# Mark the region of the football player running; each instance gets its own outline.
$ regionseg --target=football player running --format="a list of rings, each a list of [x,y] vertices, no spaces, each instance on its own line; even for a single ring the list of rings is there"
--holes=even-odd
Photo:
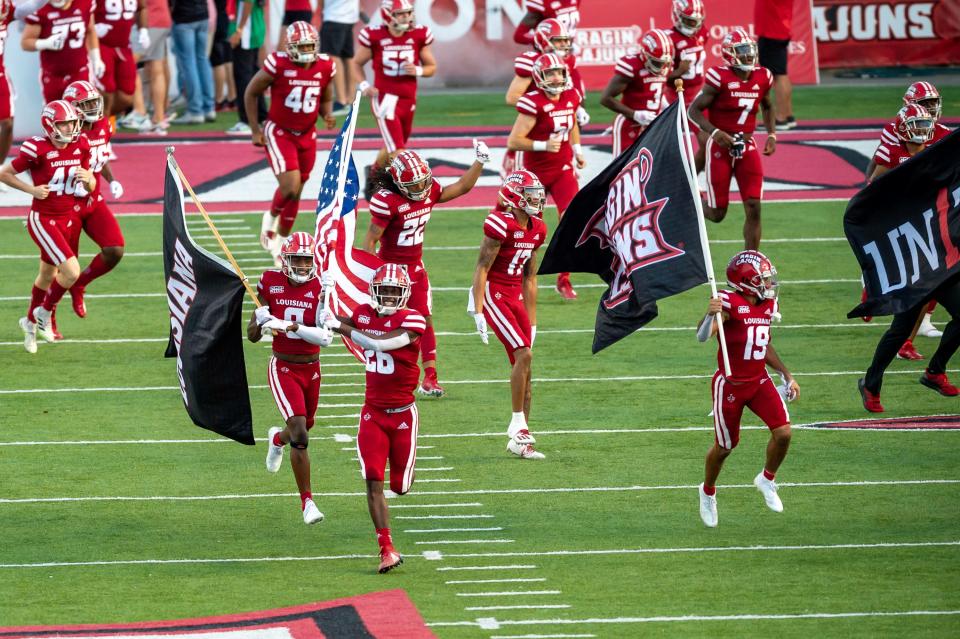
[[[769,509],[781,513],[783,509],[774,478],[787,453],[791,437],[789,416],[785,402],[766,370],[768,365],[779,373],[784,381],[786,398],[790,401],[799,397],[799,387],[771,344],[771,320],[778,317],[776,270],[768,259],[757,251],[750,250],[737,253],[728,264],[726,272],[728,284],[732,290],[721,291],[718,297],[710,300],[706,315],[698,327],[698,340],[705,342],[718,332],[718,315],[723,324],[731,374],[725,376],[722,353],[718,348],[718,371],[713,375],[712,389],[715,442],[706,455],[704,481],[699,488],[700,516],[706,526],[715,527],[718,523],[716,483],[724,462],[739,442],[742,412],[746,406],[767,425],[771,434],[762,471],[753,480]]]
[[[298,231],[287,238],[281,249],[282,268],[267,270],[262,274],[257,286],[261,306],[254,310],[247,328],[248,339],[256,344],[264,334],[273,333],[272,354],[268,364],[268,382],[278,408],[285,422],[285,427],[271,427],[268,431],[267,470],[275,474],[281,467],[285,445],[291,446],[291,465],[300,496],[303,521],[307,525],[321,522],[323,518],[312,497],[308,448],[309,438],[308,431],[313,427],[321,383],[320,348],[332,344],[333,334],[321,321],[323,287],[316,275],[317,270],[314,257],[315,243],[312,235]]]
[[[518,114],[507,142],[508,150],[523,152],[523,168],[535,174],[553,199],[560,218],[579,189],[577,171],[586,165],[580,142],[580,128],[575,116],[582,102],[582,94],[572,86],[569,69],[561,57],[553,52],[539,56],[533,66],[533,75],[536,88],[519,99],[516,106]],[[577,297],[570,281],[569,273],[559,273],[556,289],[564,299],[572,300]]]
[[[79,262],[74,248],[77,244],[75,237],[81,231],[80,215],[87,197],[96,187],[96,176],[90,169],[89,145],[85,136],[81,135],[80,115],[70,102],[58,100],[46,105],[41,114],[41,127],[45,136],[35,136],[22,143],[17,157],[0,168],[0,182],[31,195],[33,199],[27,218],[27,231],[39,248],[42,265],[41,274],[34,283],[26,317],[20,319],[20,326],[24,333],[24,346],[27,352],[35,353],[37,332],[47,341],[53,341],[52,320],[53,311],[65,292],[74,285],[80,275]],[[32,184],[23,183],[16,175],[25,171],[30,171]]]
[[[104,93],[105,114],[109,116],[126,111],[132,104],[136,86],[137,68],[131,44],[131,33],[135,23],[137,27],[137,46],[142,50],[148,49],[151,43],[147,25],[147,10],[145,0],[101,0],[96,3],[94,12],[95,30],[98,38],[105,71],[98,81],[98,86]]]
[[[536,252],[546,239],[547,228],[541,217],[546,193],[538,178],[529,171],[519,170],[509,175],[499,190],[499,206],[488,214],[483,227],[484,236],[474,275],[468,311],[472,313],[482,341],[488,343],[487,326],[491,327],[505,348],[512,367],[510,379],[511,389],[512,415],[507,431],[508,439],[507,450],[523,459],[543,459],[544,455],[533,448],[535,441],[529,430],[532,348],[536,333],[537,261]]]
[[[100,54],[99,43],[94,24],[94,0],[49,0],[51,1],[24,19],[26,24],[21,37],[21,45],[24,51],[36,51],[40,52],[41,86],[43,98],[48,102],[60,99],[66,87],[72,82],[79,80],[91,80],[91,69],[95,78],[103,77],[106,68]]]
[[[433,179],[429,165],[416,152],[407,150],[398,153],[387,168],[379,170],[371,176],[370,183],[377,189],[369,204],[371,220],[363,244],[364,251],[378,254],[384,261],[404,265],[411,282],[410,308],[424,316],[427,328],[420,343],[424,373],[422,382],[417,390],[422,395],[440,398],[446,393],[437,378],[437,342],[432,319],[432,297],[428,275],[422,260],[425,229],[435,206],[458,198],[471,190],[482,172],[483,165],[489,161],[489,151],[485,143],[474,139],[475,161],[457,182],[444,187]]]
[[[405,148],[411,133],[416,105],[417,78],[430,77],[436,72],[436,63],[431,47],[435,37],[428,27],[415,24],[413,3],[409,0],[383,0],[379,11],[384,23],[375,27],[365,26],[358,35],[359,44],[351,64],[353,77],[361,79],[357,87],[366,96],[370,97],[373,114],[377,121],[384,143],[373,165],[366,167],[364,196],[369,202],[374,191],[370,175],[387,165],[394,155]],[[364,66],[372,60],[374,79],[372,85],[365,78]]]
[[[776,149],[775,123],[769,92],[773,85],[773,76],[767,68],[757,66],[757,44],[743,28],[736,27],[725,36],[720,48],[726,65],[713,67],[707,71],[704,88],[689,106],[689,117],[709,138],[706,144],[706,163],[707,195],[704,210],[705,217],[715,222],[721,222],[727,214],[731,178],[736,178],[745,212],[743,235],[746,249],[758,249],[761,238],[761,201],[763,189],[763,171],[759,148],[754,137],[757,108],[762,108],[764,126],[768,133],[761,153],[772,156]]]
[[[402,564],[403,560],[393,545],[389,520],[389,510],[384,493],[385,472],[388,459],[390,467],[390,489],[394,494],[403,495],[411,489],[415,476],[416,449],[420,415],[413,397],[419,376],[418,358],[421,349],[418,343],[428,326],[423,315],[406,307],[411,294],[412,283],[403,265],[388,263],[377,269],[371,281],[369,291],[372,304],[359,305],[350,318],[336,317],[328,311],[324,314],[324,325],[353,341],[363,351],[366,364],[366,388],[357,437],[357,449],[361,472],[366,484],[368,510],[374,525],[380,550],[379,573],[385,573]]]
[[[281,245],[290,234],[297,216],[303,186],[309,178],[316,160],[316,123],[319,115],[328,129],[334,128],[332,79],[337,71],[335,62],[327,55],[319,53],[319,37],[315,28],[307,22],[297,21],[287,27],[285,52],[274,52],[268,56],[245,90],[244,103],[252,133],[252,144],[266,148],[268,162],[278,182],[270,208],[262,217],[260,240],[262,247],[278,259]],[[258,100],[269,89],[271,98],[268,118],[261,127],[257,119]]]
[[[674,59],[673,43],[666,31],[654,29],[644,34],[638,41],[639,53],[623,56],[617,61],[614,74],[603,91],[600,100],[601,105],[617,114],[613,124],[613,154],[616,158],[635,141],[643,131],[659,114],[664,103],[663,90]],[[615,99],[622,94],[622,102]]]
[[[667,31],[674,45],[673,69],[667,77],[665,97],[668,105],[678,98],[674,83],[676,79],[682,79],[686,105],[696,97],[704,84],[705,76],[706,44],[708,37],[708,29],[704,26],[705,10],[702,0],[673,0],[672,6],[673,28]],[[705,149],[707,134],[691,123],[691,132],[696,136],[698,144],[695,156],[695,165],[698,173],[703,170],[705,162]]]

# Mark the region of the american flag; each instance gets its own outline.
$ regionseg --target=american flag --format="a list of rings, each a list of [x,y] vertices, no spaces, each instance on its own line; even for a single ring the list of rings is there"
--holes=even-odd
[[[330,152],[325,168],[318,197],[316,228],[315,232],[317,260],[323,271],[331,273],[335,280],[335,287],[329,294],[329,308],[338,316],[350,317],[359,305],[370,303],[369,284],[375,271],[382,262],[375,256],[354,247],[359,189],[358,173],[351,152],[360,96],[359,91],[354,103]],[[343,338],[344,344],[357,358],[363,361],[362,352],[350,340]]]

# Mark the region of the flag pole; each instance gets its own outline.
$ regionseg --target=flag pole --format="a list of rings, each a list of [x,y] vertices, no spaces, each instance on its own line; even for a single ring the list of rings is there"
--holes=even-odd
[[[262,306],[259,298],[222,238],[209,215],[183,173],[175,159],[173,146],[167,146],[166,150],[168,162],[174,169],[182,183],[185,187],[199,211],[208,225],[235,272],[257,308]]]
[[[692,193],[698,221],[698,225],[703,254],[705,270],[708,278],[712,299],[719,299],[711,255],[699,187],[696,179],[694,155],[690,138],[690,133],[687,112],[684,100],[683,80],[678,78],[674,81],[679,104],[682,131],[683,151],[686,158],[685,168]],[[724,373],[727,378],[731,375],[728,350],[726,344],[721,311],[716,317],[720,347],[724,369]]]

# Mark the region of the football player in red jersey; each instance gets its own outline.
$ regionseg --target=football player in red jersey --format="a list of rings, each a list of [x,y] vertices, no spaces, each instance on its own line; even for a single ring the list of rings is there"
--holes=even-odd
[[[516,106],[518,114],[507,142],[508,149],[523,152],[523,168],[534,173],[554,200],[561,217],[578,190],[577,170],[586,166],[580,142],[580,129],[575,116],[582,102],[582,94],[572,87],[569,70],[561,57],[553,53],[541,55],[534,64],[533,75],[536,88],[519,99]],[[557,283],[557,290],[564,299],[576,299],[576,294],[570,282],[569,273],[559,273]]]
[[[433,179],[429,165],[414,151],[400,151],[386,169],[373,174],[371,183],[377,188],[369,203],[371,219],[363,244],[364,251],[376,253],[385,261],[404,265],[410,278],[412,290],[409,302],[410,308],[425,317],[427,327],[420,345],[422,350],[423,380],[418,390],[419,394],[440,398],[446,393],[438,380],[436,364],[437,356],[437,342],[432,319],[432,297],[428,275],[422,260],[425,228],[430,219],[434,206],[456,199],[470,191],[481,174],[483,165],[489,161],[489,151],[485,143],[474,139],[474,145],[476,160],[458,181],[448,186],[442,186]]]
[[[26,25],[21,36],[21,45],[24,51],[40,51],[41,87],[44,100],[49,101],[59,100],[68,84],[77,80],[91,80],[91,69],[94,77],[101,78],[106,70],[99,51],[99,43],[94,24],[94,0],[51,0],[47,5],[25,18]]]
[[[416,448],[420,416],[413,396],[419,377],[418,358],[420,354],[419,342],[428,326],[423,315],[406,307],[413,285],[404,265],[387,263],[376,270],[369,288],[371,303],[358,306],[350,318],[334,317],[328,310],[324,315],[324,325],[350,339],[363,350],[366,366],[366,388],[357,437],[357,449],[362,475],[366,483],[368,509],[375,528],[380,551],[379,573],[384,573],[402,564],[403,559],[393,546],[389,524],[389,511],[384,492],[385,471],[388,459],[390,467],[390,490],[401,496],[411,489],[415,476]]]
[[[268,430],[267,470],[275,474],[281,466],[285,444],[291,445],[291,465],[300,496],[304,524],[315,524],[324,519],[312,498],[310,475],[310,462],[307,450],[309,441],[308,431],[313,427],[321,383],[320,348],[331,345],[334,334],[322,324],[321,311],[324,287],[316,276],[315,240],[309,233],[299,232],[288,237],[281,248],[282,269],[268,270],[262,274],[257,286],[261,306],[254,311],[247,328],[248,340],[258,342],[263,334],[274,332],[271,357],[268,364],[268,379],[270,388],[285,424],[283,428],[273,427]]]
[[[757,66],[757,44],[743,28],[736,27],[724,37],[720,50],[727,65],[709,68],[703,89],[689,106],[689,117],[709,138],[706,145],[707,198],[704,207],[704,217],[715,222],[723,221],[727,213],[731,178],[736,178],[745,212],[743,232],[746,249],[759,248],[761,236],[761,201],[763,189],[763,173],[761,157],[754,135],[758,107],[762,109],[764,126],[768,133],[763,148],[763,155],[771,155],[777,150],[774,117],[769,92],[773,85],[773,76],[767,68]]]
[[[576,31],[580,19],[579,8],[580,0],[525,0],[524,5],[526,12],[517,27],[514,34],[514,41],[519,44],[532,44],[535,36],[534,32],[537,25],[546,19],[557,19],[571,35]]]
[[[765,465],[753,481],[769,508],[775,512],[782,512],[783,508],[774,480],[776,472],[787,454],[791,437],[789,416],[784,399],[766,370],[768,365],[780,374],[784,382],[784,396],[791,401],[799,396],[799,387],[771,344],[771,322],[778,314],[776,270],[765,256],[757,251],[750,250],[737,253],[728,264],[726,274],[730,290],[723,291],[709,302],[707,314],[698,326],[698,338],[702,343],[718,332],[718,314],[722,319],[730,367],[730,376],[725,375],[722,354],[718,348],[718,371],[713,375],[712,388],[715,441],[706,456],[704,481],[699,488],[701,518],[707,527],[718,525],[716,483],[724,461],[738,444],[743,410],[746,406],[767,425],[771,434],[766,451]]]
[[[510,379],[511,385],[512,417],[507,432],[509,438],[506,450],[525,459],[543,459],[544,455],[533,448],[535,441],[528,428],[531,400],[531,351],[536,331],[537,261],[536,252],[546,239],[547,228],[541,217],[546,193],[535,174],[523,169],[508,175],[499,191],[499,206],[488,214],[483,227],[484,236],[473,280],[470,300],[472,313],[482,340],[487,343],[487,325],[491,326],[505,348],[512,367]]]
[[[31,195],[33,199],[27,221],[28,232],[39,248],[42,262],[45,266],[33,286],[27,316],[20,320],[26,351],[36,353],[36,338],[38,328],[45,340],[52,341],[52,311],[64,294],[76,281],[81,272],[74,248],[76,244],[74,237],[80,230],[80,214],[87,197],[96,188],[96,177],[90,169],[89,145],[81,130],[80,116],[71,103],[58,100],[46,105],[41,114],[41,125],[45,137],[35,136],[22,143],[17,157],[0,168],[0,182]],[[30,170],[32,185],[20,180],[16,174]]]
[[[269,55],[246,88],[244,102],[252,132],[252,141],[255,146],[266,147],[268,161],[279,183],[273,197],[271,209],[263,214],[260,240],[263,247],[277,257],[282,239],[289,236],[297,216],[302,189],[310,176],[316,160],[316,124],[318,116],[323,118],[326,128],[331,130],[337,123],[332,115],[333,97],[332,79],[337,71],[335,62],[327,55],[319,53],[319,37],[315,28],[307,22],[297,20],[287,28],[286,52],[275,52]],[[269,88],[271,97],[268,118],[261,129],[257,116],[258,100]]]
[[[416,103],[417,77],[430,77],[435,74],[436,64],[431,47],[435,37],[428,27],[415,24],[413,3],[409,0],[383,0],[380,9],[383,24],[375,27],[365,26],[358,35],[358,46],[351,64],[353,77],[361,79],[357,88],[370,98],[373,114],[377,121],[384,143],[373,165],[366,168],[367,183],[363,193],[368,202],[373,194],[370,175],[388,163],[392,156],[405,148],[411,133]],[[374,80],[372,84],[365,80],[364,66],[371,60],[374,72]]]
[[[613,156],[617,157],[636,140],[645,127],[651,123],[660,112],[663,105],[663,89],[673,61],[673,44],[666,31],[654,29],[644,34],[638,41],[639,53],[623,56],[617,61],[614,74],[602,93],[600,104],[617,114],[613,124]],[[615,100],[622,93],[622,101]]]
[[[137,69],[131,43],[131,33],[135,23],[137,27],[137,41],[141,51],[150,47],[150,38],[147,28],[147,14],[145,0],[97,0],[94,11],[94,20],[96,35],[99,39],[100,53],[105,69],[103,75],[98,78],[98,87],[103,91],[105,112],[108,117],[125,111],[133,104],[133,95],[136,89]]]
[[[678,99],[674,83],[675,79],[682,79],[686,105],[698,95],[704,83],[705,62],[708,31],[704,25],[705,11],[702,0],[672,0],[673,28],[667,31],[674,45],[673,69],[667,78],[665,97],[668,104]],[[697,172],[703,171],[705,161],[705,148],[707,135],[691,122],[691,132],[696,136],[698,143],[694,159]]]

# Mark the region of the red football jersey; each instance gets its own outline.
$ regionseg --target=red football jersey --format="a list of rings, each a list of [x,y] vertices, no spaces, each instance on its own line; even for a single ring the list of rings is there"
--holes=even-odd
[[[76,142],[71,143],[62,149],[58,149],[45,137],[34,136],[21,144],[18,155],[12,162],[13,169],[17,173],[29,170],[34,185],[47,185],[50,191],[46,199],[41,200],[33,199],[31,210],[48,215],[62,215],[79,210],[83,201],[75,194],[77,184],[76,171],[78,167],[90,168],[90,151],[87,139],[81,135]]]
[[[582,101],[581,94],[575,89],[570,89],[561,93],[558,100],[551,100],[539,88],[527,93],[519,99],[515,109],[520,113],[536,117],[536,123],[527,136],[532,141],[547,141],[552,134],[560,133],[562,140],[561,148],[556,154],[545,151],[525,151],[523,155],[525,168],[535,173],[539,170],[551,171],[573,162],[573,150],[569,140],[569,133],[576,124],[575,114]]]
[[[273,78],[270,90],[271,100],[268,117],[276,125],[287,130],[303,132],[314,129],[318,118],[320,98],[336,72],[336,65],[330,57],[324,54],[319,55],[314,63],[308,67],[303,67],[291,61],[285,52],[273,52],[265,59],[262,69]]]
[[[422,201],[415,201],[388,190],[382,189],[377,192],[369,203],[371,221],[384,229],[378,253],[383,261],[409,265],[417,265],[421,263],[425,228],[430,219],[432,210],[440,196],[443,187],[434,179],[428,197]]]
[[[701,26],[700,30],[692,36],[687,36],[672,28],[668,32],[674,46],[674,69],[678,69],[683,60],[690,60],[688,71],[681,76],[683,83],[685,104],[689,105],[700,91],[704,83],[704,77],[706,53],[705,45],[708,38],[708,32],[706,26]],[[669,103],[678,99],[671,80],[667,85],[667,97]]]
[[[579,23],[580,18],[579,9],[580,0],[527,0],[524,3],[527,11],[542,15],[541,20],[551,18],[557,19],[562,24],[566,27],[567,31],[572,34],[576,29]]]
[[[46,38],[56,33],[64,34],[66,39],[63,47],[60,51],[46,50],[40,51],[40,64],[42,72],[51,75],[75,75],[88,64],[88,54],[85,44],[87,28],[93,9],[93,0],[73,0],[68,9],[58,9],[47,3],[38,11],[25,18],[25,23],[40,25],[40,38]]]
[[[545,241],[547,234],[547,226],[541,218],[530,216],[528,225],[524,228],[520,226],[515,216],[511,212],[494,209],[490,212],[485,220],[483,230],[485,235],[501,243],[500,249],[488,273],[488,281],[503,285],[518,286],[522,284],[524,267],[534,253]]]
[[[280,319],[311,327],[317,326],[317,316],[322,300],[322,286],[319,278],[315,277],[304,284],[297,285],[293,283],[280,270],[272,269],[263,272],[257,285],[258,292],[273,316]],[[282,332],[274,336],[272,348],[274,352],[285,354],[304,354],[311,355],[319,352],[320,347],[293,335]]]
[[[94,20],[96,25],[101,26],[101,30],[105,27],[109,27],[105,34],[98,39],[101,45],[117,48],[127,48],[131,47],[130,38],[131,32],[135,23],[138,6],[138,0],[99,0],[95,6],[94,13]]]
[[[4,57],[6,41],[9,34],[8,26],[13,22],[14,18],[15,4],[10,0],[0,0],[0,77],[5,76],[5,70]]]
[[[416,334],[416,339],[406,346],[388,352],[364,351],[366,366],[366,379],[365,402],[373,407],[384,409],[404,407],[414,402],[414,391],[419,383],[420,369],[419,364],[420,350],[419,337],[426,331],[426,322],[423,316],[417,312],[409,309],[400,309],[391,315],[379,316],[371,305],[361,305],[356,309],[351,318],[352,325],[363,331],[378,336],[400,329],[408,330]]]
[[[745,382],[757,380],[767,374],[765,364],[767,347],[771,339],[770,328],[773,315],[778,312],[777,300],[762,300],[756,305],[751,305],[739,292],[726,290],[719,293],[724,312],[730,316],[723,324],[731,371],[730,382]],[[718,368],[723,371],[722,352],[718,349]]]
[[[644,59],[640,54],[622,56],[617,62],[615,68],[615,73],[629,80],[629,83],[623,93],[622,100],[623,104],[631,109],[650,112],[653,116],[660,112],[663,100],[663,91],[667,80],[666,76],[653,74],[644,66]]]
[[[358,36],[359,43],[371,49],[374,74],[374,84],[383,99],[383,94],[392,94],[402,98],[415,99],[417,87],[417,76],[406,75],[401,66],[408,64],[421,65],[420,51],[424,47],[434,43],[434,35],[428,27],[420,25],[414,27],[399,37],[392,36],[385,24],[374,27],[368,26],[361,30]]]
[[[109,160],[109,145],[112,135],[109,119],[105,117],[97,121],[89,131],[84,131],[83,136],[87,139],[90,149],[90,166],[91,170],[99,175]],[[98,178],[96,193],[100,191],[100,182]]]
[[[742,80],[733,70],[726,66],[715,66],[706,71],[705,82],[719,92],[708,108],[708,119],[711,124],[729,134],[741,133],[752,133],[756,127],[756,116],[761,101],[773,87],[773,75],[766,67],[758,67],[753,70],[747,80]]]

